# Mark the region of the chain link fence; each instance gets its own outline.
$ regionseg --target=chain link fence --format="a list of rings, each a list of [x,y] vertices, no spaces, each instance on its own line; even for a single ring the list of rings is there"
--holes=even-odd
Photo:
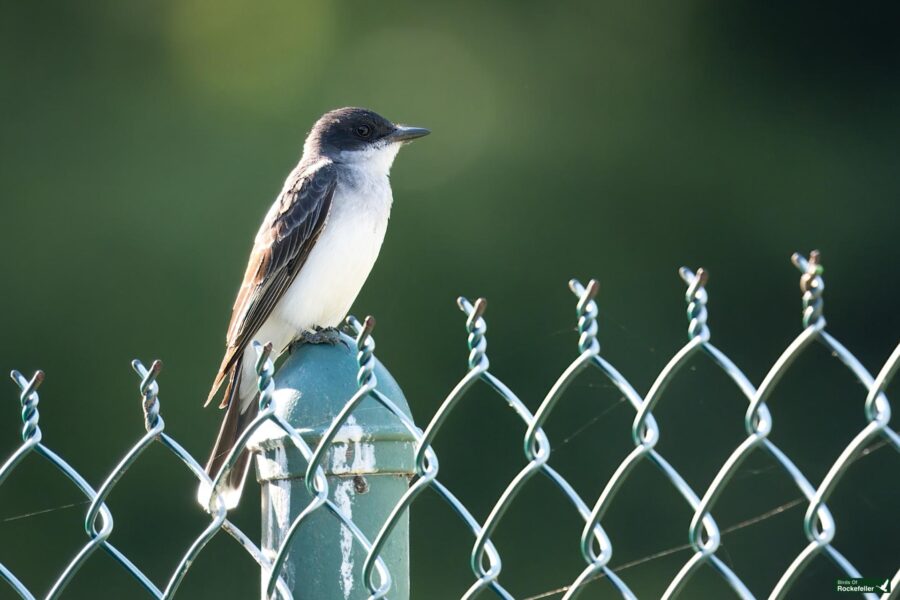
[[[96,489],[72,466],[43,442],[39,424],[38,389],[45,375],[38,370],[30,379],[15,371],[11,374],[21,393],[22,443],[0,468],[0,485],[30,453],[43,457],[78,488],[90,504],[83,523],[87,541],[44,592],[27,587],[9,568],[0,563],[0,578],[23,599],[58,598],[91,555],[100,550],[108,554],[154,598],[173,598],[194,560],[213,537],[223,531],[235,539],[262,571],[266,596],[276,598],[293,597],[281,576],[292,544],[304,521],[321,510],[336,518],[367,555],[362,574],[371,598],[391,597],[392,574],[380,555],[392,532],[422,492],[430,488],[450,505],[474,538],[469,561],[475,581],[462,597],[471,599],[486,591],[505,599],[513,598],[501,581],[503,566],[492,536],[527,482],[540,472],[562,492],[585,523],[577,543],[584,562],[583,570],[571,584],[533,598],[561,595],[564,599],[577,598],[593,579],[606,578],[622,598],[637,598],[626,580],[609,564],[615,547],[603,524],[604,516],[637,464],[647,461],[664,475],[693,513],[687,526],[690,555],[664,592],[664,598],[675,598],[702,565],[710,565],[741,599],[756,598],[737,572],[719,557],[722,532],[713,514],[718,500],[745,459],[756,451],[768,454],[791,479],[807,505],[801,527],[808,541],[767,594],[769,598],[785,598],[800,574],[817,555],[824,554],[847,578],[860,578],[863,574],[833,543],[837,525],[827,503],[850,465],[877,441],[900,451],[900,437],[889,425],[891,410],[885,390],[900,364],[900,344],[874,377],[827,329],[823,311],[824,284],[818,252],[807,257],[795,255],[791,258],[801,274],[803,328],[756,387],[733,361],[711,343],[707,317],[706,272],[680,269],[686,288],[689,341],[668,361],[644,397],[601,355],[598,334],[597,280],[584,285],[573,279],[569,285],[577,300],[578,355],[558,378],[534,413],[491,371],[487,351],[485,300],[458,299],[468,334],[468,370],[422,430],[377,388],[372,320],[348,319],[349,331],[355,336],[358,362],[358,388],[315,447],[309,445],[296,428],[275,413],[271,347],[257,345],[260,412],[215,480],[174,438],[165,433],[158,394],[159,360],[147,368],[139,361],[132,363],[140,382],[146,432]],[[106,500],[130,467],[156,442],[178,457],[199,482],[212,487],[208,524],[187,550],[168,580],[158,585],[109,540],[115,524]],[[836,458],[818,485],[813,484],[792,459],[768,438],[774,422],[766,402],[791,364],[814,342],[822,343],[868,390],[863,407],[866,424]],[[689,359],[702,353],[732,381],[749,403],[742,418],[747,437],[733,450],[706,489],[693,489],[656,448],[661,433],[653,412],[667,386]],[[370,540],[332,500],[323,462],[337,435],[361,402],[373,397],[415,438],[415,477],[376,535]],[[499,395],[525,426],[524,455],[527,462],[507,486],[482,522],[438,479],[439,461],[432,446],[446,421],[474,383],[481,381]],[[550,465],[551,445],[544,427],[571,382],[587,369],[596,369],[622,394],[635,413],[630,432],[634,446],[593,501],[583,498],[569,481]],[[274,557],[266,557],[252,539],[232,523],[218,494],[225,474],[237,461],[237,451],[264,422],[280,427],[308,462],[304,483],[313,500],[293,522]],[[872,520],[896,519],[896,513],[867,515]],[[889,582],[892,589],[900,585],[900,569]]]

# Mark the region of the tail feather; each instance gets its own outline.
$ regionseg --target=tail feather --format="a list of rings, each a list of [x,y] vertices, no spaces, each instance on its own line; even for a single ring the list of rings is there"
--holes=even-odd
[[[235,388],[234,383],[236,375],[239,371],[239,365],[242,363],[243,353],[238,353],[235,348],[229,347],[220,366],[204,406],[208,406],[216,395],[223,382],[228,378],[228,383],[220,408],[224,408],[230,400]]]
[[[257,416],[258,406],[256,402],[250,402],[245,411],[241,414],[241,402],[238,394],[241,376],[241,361],[239,360],[231,369],[223,403],[227,408],[214,446],[206,467],[206,471],[212,479],[216,477],[229,456],[236,442],[252,420]],[[250,453],[245,447],[241,451],[235,464],[225,477],[221,492],[226,508],[230,509],[237,505],[250,465]],[[202,482],[197,496],[199,503],[205,507],[209,505],[210,488]]]

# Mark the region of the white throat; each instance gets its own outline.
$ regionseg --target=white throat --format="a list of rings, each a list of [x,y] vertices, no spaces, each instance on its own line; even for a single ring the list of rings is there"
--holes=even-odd
[[[339,162],[364,171],[368,177],[388,176],[392,165],[401,145],[400,143],[383,143],[376,144],[361,150],[349,150],[341,151],[339,155]]]

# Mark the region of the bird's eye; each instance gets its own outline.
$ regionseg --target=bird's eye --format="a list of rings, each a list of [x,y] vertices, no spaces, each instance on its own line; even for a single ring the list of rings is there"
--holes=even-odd
[[[371,134],[371,128],[366,125],[361,125],[356,128],[356,133],[359,137],[364,138],[368,138]]]

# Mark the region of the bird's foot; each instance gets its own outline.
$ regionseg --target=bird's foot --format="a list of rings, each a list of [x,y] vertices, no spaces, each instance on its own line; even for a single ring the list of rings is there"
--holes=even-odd
[[[316,326],[313,331],[305,330],[301,332],[297,338],[290,346],[289,350],[293,352],[294,346],[305,344],[325,344],[333,346],[342,343],[349,348],[349,346],[341,336],[339,330],[334,327],[330,327],[324,328]]]

